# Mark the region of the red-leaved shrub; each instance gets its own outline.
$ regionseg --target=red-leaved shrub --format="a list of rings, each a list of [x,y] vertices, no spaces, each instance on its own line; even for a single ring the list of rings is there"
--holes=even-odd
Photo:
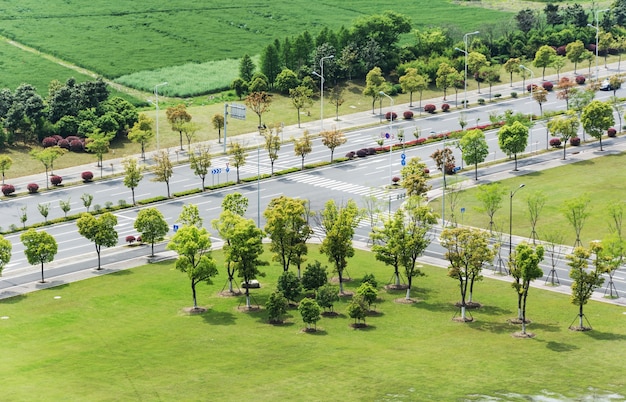
[[[13,185],[9,184],[4,184],[1,189],[2,193],[6,196],[7,196],[15,192],[15,188]]]
[[[29,183],[27,186],[27,188],[28,192],[32,194],[37,193],[39,188],[38,184],[34,183]]]
[[[569,141],[571,146],[579,146],[581,141],[579,137],[571,137]]]
[[[94,175],[93,174],[91,171],[85,171],[81,173],[81,177],[84,182],[88,182],[92,181]]]
[[[403,114],[403,118],[407,120],[413,119],[414,115],[415,114],[411,111],[404,111]]]
[[[433,114],[431,113],[435,113],[436,109],[436,106],[433,104],[427,104],[425,105],[424,106],[424,111]]]
[[[62,182],[62,177],[57,175],[52,175],[50,178],[51,185],[52,184],[56,186],[60,185]]]
[[[84,142],[79,139],[75,139],[70,142],[70,151],[75,152],[80,152],[84,151]]]
[[[609,128],[607,131],[608,136],[611,137],[616,137],[617,132],[615,128]]]
[[[57,144],[60,148],[63,148],[69,150],[70,146],[70,142],[66,139],[62,139],[58,141]]]
[[[548,81],[546,81],[542,83],[543,88],[547,91],[552,91],[553,87],[554,86],[552,82]]]
[[[450,105],[446,103],[445,103],[441,105],[441,109],[444,113],[445,112],[449,111],[450,107]]]
[[[393,112],[387,112],[385,115],[385,119],[389,121],[393,121],[397,120],[397,113]]]
[[[132,244],[137,240],[136,237],[132,235],[128,235],[127,237],[126,235],[125,241],[130,244]]]
[[[537,87],[537,85],[535,84],[528,84],[526,87],[527,91],[530,92],[531,92],[531,88],[532,88],[532,92],[533,90],[534,92]]]
[[[558,138],[555,137],[550,139],[549,144],[552,147],[556,148],[561,146],[561,140]]]
[[[51,147],[57,145],[57,141],[54,137],[50,136],[51,137],[45,137],[42,141],[42,146],[45,148]]]
[[[576,76],[575,80],[577,84],[581,85],[585,84],[586,80],[585,76],[581,75],[577,75],[579,76]]]

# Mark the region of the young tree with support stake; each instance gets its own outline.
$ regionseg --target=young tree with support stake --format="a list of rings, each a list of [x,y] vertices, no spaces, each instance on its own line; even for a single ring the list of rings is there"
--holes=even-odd
[[[206,229],[198,227],[194,225],[183,225],[174,235],[167,246],[168,249],[176,251],[178,255],[175,265],[177,270],[187,274],[191,286],[193,301],[193,310],[196,311],[200,310],[197,304],[196,289],[196,285],[202,282],[212,284],[211,278],[218,274],[215,261],[211,256],[211,243],[210,236]]]
[[[574,229],[576,235],[576,239],[573,247],[582,246],[582,243],[580,239],[580,234],[584,225],[584,224],[590,213],[588,209],[591,200],[588,194],[584,194],[580,196],[569,200],[565,200],[561,208],[563,214]]]
[[[480,209],[479,207],[480,212],[485,212],[489,218],[489,229],[490,233],[493,232],[494,224],[494,215],[502,206],[503,198],[506,191],[499,182],[496,182],[488,184],[480,185],[478,188],[478,192],[477,197],[481,204]]]
[[[112,247],[118,244],[118,234],[114,227],[118,224],[116,216],[108,212],[107,212],[97,217],[96,217],[89,213],[83,213],[76,223],[79,233],[88,240],[94,243],[98,260],[98,265],[97,270],[101,270],[101,251],[102,247]]]
[[[269,111],[272,100],[271,95],[263,91],[253,92],[248,95],[245,100],[245,104],[258,116],[258,126],[260,130],[262,126],[262,116],[265,112]]]
[[[517,319],[521,322],[522,328],[522,336],[526,336],[526,314],[527,298],[531,281],[543,277],[543,271],[539,265],[543,261],[544,250],[541,245],[534,248],[522,241],[516,248],[509,259],[509,270],[514,279],[512,286],[516,291],[518,298],[518,315]]]
[[[236,177],[237,183],[240,183],[240,168],[246,164],[246,160],[247,154],[245,149],[242,145],[237,142],[231,142],[229,146],[229,151],[227,152],[231,155],[230,159],[230,163],[236,168]]]
[[[192,120],[192,116],[187,112],[186,104],[179,104],[172,107],[168,107],[166,110],[166,116],[171,126],[172,131],[180,133],[179,134],[180,150],[183,150],[183,137],[184,125]]]
[[[576,247],[572,254],[565,256],[569,260],[570,272],[570,277],[573,281],[571,287],[572,289],[571,302],[579,307],[578,317],[578,327],[569,326],[572,329],[582,331],[592,330],[591,326],[585,328],[583,320],[586,319],[583,309],[585,305],[591,297],[594,290],[601,286],[605,279],[601,276],[604,271],[604,265],[598,255],[603,247],[598,243],[591,243],[591,249],[587,249],[583,247]],[[589,259],[592,253],[596,253],[596,258],[590,271],[589,269]]]
[[[536,226],[538,221],[539,216],[544,208],[547,198],[544,192],[540,191],[535,191],[528,196],[526,201],[527,201],[528,210],[531,227],[531,237],[534,245],[538,237],[536,230]]]
[[[278,153],[281,147],[281,143],[280,138],[277,132],[273,132],[271,128],[262,130],[262,134],[265,142],[264,147],[267,151],[271,166],[271,174],[273,177],[274,166],[275,160],[277,160],[279,156]]]
[[[31,228],[25,232],[19,237],[24,246],[24,252],[30,265],[40,264],[41,268],[41,278],[40,283],[45,283],[44,274],[44,264],[53,261],[58,249],[57,242],[53,236],[44,231],[38,232],[34,229]]]

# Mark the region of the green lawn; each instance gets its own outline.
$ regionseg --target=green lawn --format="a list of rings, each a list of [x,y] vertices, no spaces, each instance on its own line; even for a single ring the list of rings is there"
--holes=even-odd
[[[509,211],[510,191],[517,189],[521,184],[525,184],[524,188],[520,189],[513,198],[513,234],[529,238],[531,231],[527,200],[533,192],[542,191],[547,197],[545,206],[539,216],[536,229],[540,238],[545,238],[546,234],[557,231],[564,235],[564,244],[573,245],[575,238],[575,232],[564,216],[562,209],[563,202],[586,193],[590,196],[591,200],[588,210],[590,214],[586,220],[581,233],[581,239],[585,247],[591,240],[602,239],[609,234],[608,229],[609,217],[607,207],[611,203],[624,201],[624,191],[623,184],[626,179],[626,172],[618,168],[626,162],[626,154],[608,155],[547,170],[533,172],[515,178],[502,181],[501,183],[506,192],[502,200],[502,206],[495,215],[494,220],[496,227],[507,234],[509,230]],[[479,211],[480,203],[476,197],[478,189],[474,188],[460,193],[458,208],[464,207],[463,224],[487,228],[489,223],[487,214]],[[552,154],[555,159],[562,158],[562,150],[555,150]],[[433,208],[441,209],[441,202],[433,201]],[[457,221],[461,223],[461,213],[456,210]],[[580,151],[591,152],[582,145]],[[446,206],[446,216],[450,214],[449,206]],[[532,171],[533,167],[529,166],[526,170]],[[623,141],[624,137],[616,140]],[[610,146],[605,148],[610,151]],[[481,173],[479,168],[479,178]]]
[[[393,302],[404,293],[389,294],[383,291],[365,330],[352,330],[346,312],[346,299],[335,306],[341,316],[320,320],[317,334],[302,334],[303,323],[294,309],[284,326],[267,325],[265,311],[250,313],[237,311],[244,298],[225,298],[217,295],[226,283],[223,271],[212,286],[199,285],[199,304],[210,309],[204,315],[188,316],[180,310],[192,302],[187,276],[173,269],[173,263],[160,263],[0,301],[0,325],[3,362],[0,371],[3,381],[3,399],[11,400],[301,400],[480,400],[482,395],[513,399],[509,394],[537,395],[547,391],[571,397],[612,393],[626,394],[623,363],[625,357],[626,323],[624,308],[592,301],[584,310],[595,330],[583,333],[567,330],[578,311],[564,295],[532,288],[529,298],[529,331],[536,333],[535,339],[516,339],[510,335],[519,329],[505,321],[515,315],[516,298],[508,282],[488,279],[476,286],[475,299],[484,305],[473,313],[475,323],[462,324],[451,321],[456,312],[453,303],[458,299],[456,282],[446,276],[444,268],[424,267],[428,276],[418,279],[416,297],[422,301],[410,306]],[[375,261],[372,254],[359,251],[347,269],[354,281],[347,283],[347,290],[354,290],[363,274],[372,272],[383,285],[393,272]],[[253,290],[254,300],[263,305],[281,269],[274,264],[266,268],[261,290]],[[315,246],[309,259],[319,258]]]

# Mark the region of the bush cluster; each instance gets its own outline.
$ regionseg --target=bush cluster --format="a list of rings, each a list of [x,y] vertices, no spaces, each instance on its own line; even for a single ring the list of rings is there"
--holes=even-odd
[[[404,111],[403,113],[403,117],[406,121],[407,120],[413,119],[414,115],[414,113],[413,112],[409,110],[410,111]]]
[[[13,185],[9,184],[4,184],[1,189],[3,194],[6,196],[8,196],[15,192],[15,188]]]
[[[571,146],[579,146],[581,141],[579,137],[571,137],[569,141]]]
[[[616,137],[617,133],[616,129],[611,127],[607,131],[607,135],[610,137]]]
[[[577,75],[579,76],[576,76],[575,80],[577,84],[581,85],[585,84],[586,80],[586,77],[582,75]]]
[[[445,103],[441,105],[441,109],[444,113],[445,112],[449,111],[450,107],[450,105],[446,103]]]
[[[551,138],[549,142],[549,145],[554,148],[557,148],[561,146],[561,141],[559,138],[553,137],[555,138]]]
[[[27,185],[27,189],[30,194],[33,194],[38,192],[39,186],[38,184],[34,183],[30,183]]]
[[[385,119],[388,121],[393,121],[397,120],[397,113],[393,112],[387,112],[385,115]]]
[[[436,106],[433,104],[428,104],[424,105],[424,111],[431,114],[435,113],[436,109]]]
[[[542,87],[547,91],[552,91],[554,86],[552,82],[548,81],[546,81],[542,83]]]
[[[50,183],[55,186],[59,186],[62,182],[62,177],[57,175],[52,175],[50,178]]]
[[[81,177],[84,182],[91,182],[94,176],[92,172],[90,171],[85,171],[81,173]]]

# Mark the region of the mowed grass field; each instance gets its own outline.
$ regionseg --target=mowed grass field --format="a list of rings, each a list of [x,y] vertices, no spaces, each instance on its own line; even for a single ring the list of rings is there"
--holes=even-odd
[[[528,197],[537,192],[542,192],[546,197],[545,205],[539,216],[536,229],[540,238],[545,239],[548,234],[559,233],[563,235],[564,244],[572,246],[575,240],[575,232],[565,217],[562,210],[565,201],[587,194],[591,201],[588,208],[589,215],[584,224],[581,234],[581,240],[586,247],[593,240],[600,240],[609,235],[609,219],[608,206],[613,203],[623,203],[626,198],[623,184],[626,180],[626,174],[618,167],[626,163],[626,154],[620,153],[600,157],[541,171],[532,171],[532,166],[520,169],[529,172],[514,178],[501,181],[501,186],[506,192],[502,199],[502,206],[495,214],[494,221],[497,230],[508,233],[509,229],[510,191],[515,191],[522,183],[526,186],[518,190],[513,198],[512,210],[513,224],[513,234],[529,238],[531,234],[530,217],[528,211]],[[477,198],[478,188],[474,187],[460,193],[455,215],[459,224],[462,218],[465,225],[488,228],[489,219],[486,213],[480,210],[482,204]],[[441,208],[441,198],[432,201],[432,205],[440,214]],[[562,150],[556,150],[551,153],[556,160],[562,158]],[[445,216],[449,219],[451,211],[448,203]],[[578,151],[585,152],[595,152],[585,149],[583,144]],[[471,181],[459,182],[460,189]],[[625,137],[618,137],[614,142],[626,141]],[[575,155],[571,155],[568,146],[568,159],[575,159]],[[460,208],[465,208],[465,213],[461,217]],[[604,150],[612,149],[609,144]],[[473,166],[471,175],[473,183]]]
[[[516,297],[508,281],[486,279],[475,287],[474,299],[484,306],[472,312],[475,322],[463,324],[452,321],[458,296],[458,284],[447,276],[445,269],[425,265],[426,277],[418,278],[413,295],[420,302],[410,305],[393,302],[405,294],[382,291],[364,330],[353,330],[346,312],[349,299],[343,299],[334,307],[340,316],[319,320],[317,333],[302,333],[304,325],[297,310],[291,309],[284,325],[268,325],[266,311],[240,312],[244,296],[232,298],[218,296],[227,281],[220,262],[220,274],[211,285],[198,285],[199,304],[210,309],[203,315],[187,316],[182,309],[191,305],[191,294],[187,277],[173,268],[173,262],[163,262],[0,301],[3,363],[0,367],[4,400],[336,400],[483,400],[488,396],[520,401],[529,396],[545,395],[575,397],[626,394],[623,362],[625,358],[626,318],[624,307],[590,301],[584,310],[594,330],[582,333],[567,329],[578,311],[566,295],[532,288],[529,298],[528,316],[532,321],[527,330],[537,335],[532,340],[511,337],[520,328],[506,322],[516,314]],[[373,273],[383,287],[392,276],[392,270],[376,261],[372,254],[360,251],[349,261],[347,290],[354,291],[365,273]],[[282,269],[274,263],[262,269],[268,276],[259,278],[263,288],[252,291],[253,301],[263,307]],[[309,258],[326,262],[313,245]]]

